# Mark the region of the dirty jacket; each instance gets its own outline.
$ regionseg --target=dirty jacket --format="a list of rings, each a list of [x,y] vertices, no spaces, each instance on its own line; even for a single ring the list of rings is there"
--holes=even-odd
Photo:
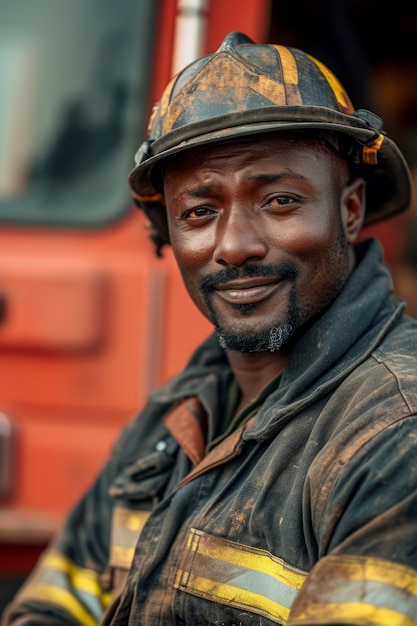
[[[3,626],[68,625],[145,626],[197,624],[262,626],[283,625],[417,626],[417,322],[403,316],[404,304],[393,296],[390,276],[382,262],[380,244],[373,239],[357,246],[358,264],[342,293],[320,319],[299,339],[285,371],[254,417],[209,448],[207,444],[220,436],[219,425],[233,377],[222,349],[212,336],[197,350],[182,373],[152,395],[143,411],[122,433],[109,460],[93,486],[71,513],[65,526],[4,616]]]

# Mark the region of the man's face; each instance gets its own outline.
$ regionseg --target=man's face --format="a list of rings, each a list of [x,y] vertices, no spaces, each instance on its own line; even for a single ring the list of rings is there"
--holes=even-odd
[[[269,134],[248,141],[217,145],[180,155],[167,166],[164,177],[164,188],[171,244],[188,292],[202,313],[214,323],[221,345],[227,349],[248,352],[273,351],[288,343],[306,323],[316,318],[331,304],[343,287],[353,267],[353,255],[351,245],[360,227],[363,184],[354,185],[351,191],[347,183],[349,175],[346,163],[317,140],[281,134]],[[355,218],[359,226],[352,228]]]

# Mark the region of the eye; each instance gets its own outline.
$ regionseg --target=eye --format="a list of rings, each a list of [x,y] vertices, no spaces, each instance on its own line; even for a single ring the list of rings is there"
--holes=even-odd
[[[209,219],[215,215],[215,211],[208,207],[203,206],[199,206],[188,210],[184,212],[181,216],[181,220],[190,222],[195,221],[203,221]]]
[[[282,212],[286,212],[295,208],[299,206],[301,202],[300,199],[290,195],[278,194],[280,195],[274,195],[267,198],[263,205],[264,208],[272,208],[272,210]]]
[[[267,200],[266,204],[276,204],[280,206],[285,206],[294,202],[294,198],[290,197],[286,195],[279,195],[271,197]]]

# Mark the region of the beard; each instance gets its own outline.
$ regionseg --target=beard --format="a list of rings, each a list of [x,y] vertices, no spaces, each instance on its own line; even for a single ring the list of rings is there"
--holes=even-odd
[[[216,334],[219,344],[223,349],[231,351],[238,351],[244,353],[274,352],[280,350],[283,346],[287,344],[292,336],[293,326],[289,324],[274,325],[263,331],[247,335],[238,334],[231,331],[226,331],[220,327],[216,327]]]
[[[224,269],[217,273],[204,277],[200,282],[199,288],[203,295],[212,321],[215,327],[216,335],[220,346],[226,350],[245,353],[274,352],[279,350],[290,341],[295,331],[300,326],[300,315],[296,300],[294,283],[298,273],[296,266],[288,262],[280,262],[282,263],[259,266],[255,264],[249,264],[239,270],[238,268],[230,268]],[[220,324],[212,302],[212,295],[215,288],[218,284],[227,282],[238,278],[267,277],[276,276],[291,283],[289,298],[289,304],[285,321],[278,320],[267,327],[251,333],[242,333],[241,331],[225,330]],[[237,305],[232,306],[243,317],[248,317],[257,305]]]
[[[297,267],[293,262],[283,261],[279,263],[262,265],[250,264],[240,268],[234,267],[226,268],[214,274],[209,275],[201,279],[199,286],[204,298],[211,320],[215,327],[216,333],[220,346],[227,350],[246,353],[267,352],[276,352],[295,340],[305,326],[310,324],[329,307],[343,289],[350,274],[348,255],[348,247],[345,237],[342,221],[340,219],[338,232],[321,265],[321,272],[326,273],[329,267],[335,268],[335,280],[326,285],[318,294],[313,293],[310,299],[301,306],[296,291],[296,282],[299,272]],[[288,305],[284,316],[265,327],[250,333],[232,329],[226,330],[220,324],[212,302],[212,296],[216,285],[240,278],[259,277],[270,277],[275,276],[282,281],[286,281],[289,285]],[[256,308],[256,304],[249,305],[233,305],[234,309],[239,312],[241,317],[247,317]]]

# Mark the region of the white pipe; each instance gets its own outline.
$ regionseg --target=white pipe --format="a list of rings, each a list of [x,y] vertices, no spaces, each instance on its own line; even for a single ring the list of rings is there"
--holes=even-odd
[[[194,60],[202,56],[204,49],[207,15],[208,0],[178,0],[175,26],[174,45],[172,67],[172,75],[177,73]]]

